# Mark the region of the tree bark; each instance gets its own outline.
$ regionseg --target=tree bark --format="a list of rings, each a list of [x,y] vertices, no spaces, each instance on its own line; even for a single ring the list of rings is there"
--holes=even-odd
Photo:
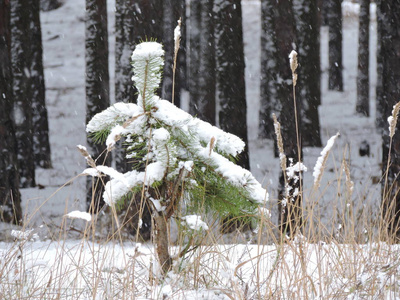
[[[342,17],[341,4],[342,0],[327,0],[329,4],[328,3],[328,7],[329,41],[329,82],[328,86],[330,90],[343,91],[343,80],[342,49]]]
[[[19,182],[18,163],[16,155],[16,143],[13,120],[13,95],[12,80],[11,63],[10,46],[11,42],[10,38],[11,34],[10,29],[10,2],[5,0],[0,0],[0,96],[3,104],[0,113],[0,203],[1,207],[0,212],[0,221],[19,224],[22,219],[21,199],[19,189]]]
[[[380,32],[379,37],[380,49],[379,53],[381,66],[377,69],[381,71],[382,89],[378,100],[381,104],[381,108],[385,119],[392,114],[393,106],[400,100],[400,87],[398,83],[398,78],[400,78],[400,33],[398,29],[398,24],[400,24],[400,1],[396,0],[385,0],[379,2]],[[382,201],[384,216],[384,221],[387,225],[389,237],[394,239],[397,243],[400,239],[400,184],[399,180],[400,168],[400,123],[397,119],[396,131],[391,141],[388,134],[387,123],[382,135],[383,143],[382,151],[383,155],[382,160],[382,171],[384,180],[383,185],[383,197]]]
[[[106,0],[86,0],[86,36],[85,40],[86,56],[85,55],[86,66],[86,124],[97,114],[109,107],[110,103],[109,94],[108,44],[107,19],[107,5]],[[87,182],[87,206],[90,211],[97,212],[104,204],[102,197],[104,189],[103,183],[99,180],[94,181],[88,177]],[[89,153],[96,159],[98,164],[110,166],[111,162],[110,154],[106,152],[106,148],[104,144],[95,143],[89,135],[87,141],[89,148]]]
[[[245,68],[243,38],[242,23],[241,4],[240,0],[234,0],[230,1],[224,0],[214,0],[214,10],[216,13],[216,22],[215,26],[216,38],[216,64],[217,86],[217,97],[220,105],[219,118],[219,125],[223,130],[236,135],[242,139],[246,145],[244,150],[240,155],[237,164],[246,169],[250,169],[249,158],[247,124],[246,118],[247,116],[247,110],[245,84]]]
[[[357,95],[356,112],[360,114],[368,117],[370,115],[369,102],[369,19],[370,15],[369,11],[370,5],[370,0],[361,0],[360,4],[359,23],[359,34],[358,57],[358,63],[357,86]]]

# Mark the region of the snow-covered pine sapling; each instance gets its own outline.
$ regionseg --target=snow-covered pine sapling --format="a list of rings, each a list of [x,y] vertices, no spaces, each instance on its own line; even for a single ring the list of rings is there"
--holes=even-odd
[[[159,86],[162,73],[164,51],[161,44],[154,42],[145,42],[138,45],[132,55],[133,80],[138,92],[137,104],[129,103],[117,103],[93,117],[87,126],[87,131],[94,136],[95,140],[106,143],[109,152],[123,135],[128,155],[126,159],[138,162],[133,170],[123,174],[113,170],[95,167],[96,172],[85,170],[87,174],[107,173],[112,179],[105,185],[104,201],[112,206],[119,201],[124,201],[129,194],[140,193],[143,203],[151,208],[154,227],[153,235],[157,256],[164,275],[172,267],[172,259],[169,253],[168,234],[168,225],[170,217],[177,216],[183,203],[185,207],[195,212],[205,207],[223,217],[230,216],[254,215],[260,205],[264,204],[268,197],[266,192],[250,172],[238,166],[232,161],[244,148],[244,142],[240,139],[190,115],[166,100],[161,99],[154,93]],[[180,220],[187,222],[187,217]],[[201,226],[206,231],[208,226]]]

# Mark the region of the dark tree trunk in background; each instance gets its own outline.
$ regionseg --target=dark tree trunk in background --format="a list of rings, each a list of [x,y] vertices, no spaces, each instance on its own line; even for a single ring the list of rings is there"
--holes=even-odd
[[[179,69],[178,73],[179,77],[179,82],[180,86],[181,96],[186,95],[189,89],[187,74],[188,70],[187,68],[188,54],[188,38],[187,36],[189,23],[187,14],[187,10],[186,1],[182,12],[181,38],[181,39],[178,57],[178,64],[177,69]]]
[[[328,4],[329,0],[318,0],[319,19],[319,26],[328,26],[328,13],[329,9]]]
[[[90,121],[94,115],[104,110],[110,105],[109,92],[108,45],[107,18],[107,0],[86,0],[86,30],[85,43],[86,53],[85,57],[86,65],[86,123]],[[102,200],[102,196],[104,189],[103,183],[99,180],[88,177],[87,182],[87,206],[90,211],[96,211],[104,205],[104,201]],[[88,135],[87,140],[89,148],[89,152],[98,164],[110,166],[111,159],[110,154],[105,151],[106,149],[104,143],[95,143]]]
[[[274,6],[275,0],[261,0],[261,11],[262,15],[261,20],[262,24],[261,39],[261,61],[260,96],[259,128],[259,137],[262,138],[275,139],[274,128],[272,116],[272,113],[279,110],[279,101],[277,103],[275,81],[276,83],[276,69],[277,65],[275,59],[277,55],[276,50],[276,40],[274,16]]]
[[[236,135],[242,139],[246,145],[244,151],[240,154],[237,164],[249,170],[250,166],[249,161],[248,138],[246,118],[247,108],[246,102],[245,79],[245,69],[243,40],[242,21],[241,4],[240,0],[214,0],[214,7],[215,15],[216,50],[215,54],[216,60],[217,90],[218,100],[220,105],[219,120],[220,127],[225,131]]]
[[[278,1],[275,5],[275,25],[277,38],[276,45],[277,78],[282,79],[276,83],[277,91],[277,98],[280,103],[281,110],[278,114],[278,119],[280,122],[285,154],[288,159],[293,159],[293,166],[299,159],[299,150],[302,146],[297,144],[296,125],[293,95],[293,87],[291,83],[292,76],[288,56],[293,49],[293,44],[297,44],[297,40],[295,22],[295,18],[293,12],[293,5],[292,1]],[[284,174],[280,175],[280,201],[278,202],[279,220],[281,232],[292,237],[299,226],[301,226],[301,195],[302,179],[298,180],[291,190],[298,188],[300,192],[298,197],[294,197],[292,201],[282,202],[285,193],[285,189]],[[301,108],[298,98],[296,102],[297,110],[297,117],[299,128],[301,128],[300,115],[299,113]]]
[[[18,163],[16,153],[16,144],[13,120],[13,96],[10,49],[10,3],[6,0],[0,0],[0,97],[2,105],[0,112],[0,203],[1,207],[0,212],[0,221],[9,222],[18,224],[22,218],[21,201],[19,189],[19,184]]]
[[[33,113],[32,109],[33,103],[32,92],[32,87],[30,78],[31,54],[31,8],[24,0],[11,0],[11,44],[13,83],[15,125],[18,153],[18,158],[20,169],[20,183],[21,187],[35,187],[35,160],[33,147],[34,143],[33,133]]]
[[[197,76],[196,73],[191,74],[194,88],[191,91],[190,96],[190,113],[195,116],[214,125],[216,124],[216,104],[215,99],[216,83],[215,66],[216,68],[215,55],[214,15],[213,8],[214,2],[209,0],[202,0],[197,2],[193,8],[201,10],[199,12],[195,11],[194,14],[195,19],[199,13],[199,18],[193,22],[199,21],[199,26],[192,29],[198,31],[198,45],[194,44],[199,48],[192,47],[190,48],[191,58],[198,60],[193,62],[195,68],[196,66]]]
[[[14,103],[15,125],[20,171],[20,182],[22,187],[30,187],[35,186],[35,165],[40,167],[47,168],[51,168],[51,158],[48,131],[48,122],[46,105],[45,100],[45,92],[42,53],[42,44],[40,20],[40,0],[33,0],[27,5],[26,1],[14,0],[10,2],[11,4],[11,26],[12,34],[11,38],[12,56],[12,69],[14,80],[13,84],[14,92]]]
[[[378,16],[380,17],[380,31],[379,35],[380,39],[380,57],[379,61],[381,65],[378,69],[381,71],[382,89],[379,100],[385,121],[392,113],[393,106],[400,101],[400,87],[399,83],[400,73],[400,33],[399,29],[400,19],[400,0],[383,0],[378,3],[380,12]],[[400,120],[398,120],[396,130],[392,140],[392,144],[390,149],[390,139],[386,123],[382,136],[383,140],[382,159],[382,166],[383,178],[386,178],[385,174],[387,173],[387,181],[382,184],[387,186],[383,188],[383,209],[385,221],[388,226],[388,233],[394,237],[398,243],[400,236],[400,183],[399,179],[400,169]],[[390,150],[390,161],[388,167],[389,154]]]
[[[384,18],[381,13],[381,9],[378,1],[376,9],[377,23],[377,65],[377,80],[375,92],[376,92],[376,112],[375,125],[378,130],[382,135],[387,126],[387,116],[385,116],[385,101],[383,101],[383,92],[382,88],[383,84],[383,72],[382,70],[383,66],[383,62],[381,50],[381,38],[383,22]]]
[[[357,86],[357,95],[356,112],[365,116],[369,116],[370,112],[369,107],[369,19],[370,15],[369,10],[370,4],[370,0],[361,0],[360,4],[359,23],[359,34],[358,57],[358,63]]]
[[[301,0],[296,2],[296,7],[293,8],[296,16],[298,47],[298,56],[299,68],[297,69],[298,77],[296,96],[301,104],[301,124],[302,146],[321,147],[320,127],[318,107],[321,103],[321,93],[320,80],[321,76],[320,57],[320,49],[317,0]]]
[[[328,4],[328,8],[329,40],[329,81],[328,86],[330,90],[343,91],[343,81],[342,50],[342,15],[341,6],[342,0],[327,0]]]
[[[200,64],[200,42],[201,14],[202,6],[201,1],[189,1],[190,5],[188,31],[189,40],[187,52],[188,58],[189,56],[187,69],[189,75],[187,79],[188,87],[190,95],[189,110],[190,113],[195,116],[197,115],[197,110],[196,108],[198,96],[198,80]]]
[[[144,41],[154,39],[158,41],[162,41],[162,22],[159,21],[163,19],[163,7],[162,0],[142,0],[138,1],[130,0],[116,0],[116,22],[115,26],[116,34],[115,57],[115,102],[136,102],[136,91],[133,85],[131,78],[133,74],[130,58],[135,47],[140,41]],[[117,169],[121,172],[131,171],[132,167],[126,162],[125,151],[119,148],[115,152],[114,150]]]
[[[30,71],[32,106],[33,114],[32,116],[34,137],[33,135],[35,162],[36,166],[44,168],[52,168],[49,137],[48,115],[45,100],[45,86],[43,64],[43,54],[42,39],[40,19],[40,0],[32,0],[30,3],[31,23],[30,30],[31,42],[29,46],[31,50],[31,60],[27,62],[30,64]]]
[[[175,50],[174,31],[178,24],[177,22],[183,15],[185,11],[185,1],[181,0],[164,0],[163,3],[164,8],[163,15],[164,20],[163,25],[163,44],[165,52],[165,58],[162,87],[162,98],[171,101],[178,107],[180,107],[180,91],[181,87],[180,80],[180,73],[181,68],[178,66],[181,54],[183,53],[178,52],[177,63],[177,67],[175,73],[175,78],[174,99],[172,99],[173,83],[174,48]]]
[[[163,4],[163,0],[142,0],[138,1],[130,0],[116,0],[116,50],[115,90],[116,98],[116,102],[136,102],[136,92],[131,79],[132,75],[132,68],[130,64],[130,58],[135,47],[140,41],[144,41],[154,39],[158,41],[163,41],[162,36]]]

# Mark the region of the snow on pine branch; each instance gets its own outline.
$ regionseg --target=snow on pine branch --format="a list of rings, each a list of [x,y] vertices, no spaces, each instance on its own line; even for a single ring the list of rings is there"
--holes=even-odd
[[[118,102],[108,108],[102,112],[98,113],[91,119],[87,125],[86,130],[88,133],[92,133],[105,130],[108,130],[115,126],[119,124],[123,124],[125,121],[134,116],[138,116],[143,114],[143,109],[137,105],[132,103],[128,103]],[[137,121],[140,123],[140,120]]]
[[[128,172],[123,174],[124,180],[120,180],[120,178],[115,178],[111,180],[106,183],[105,190],[103,196],[104,201],[109,205],[112,205],[130,192],[137,187],[147,186],[151,186],[154,182],[162,180],[164,176],[166,170],[164,165],[160,162],[155,162],[148,165],[145,171],[141,172],[134,170]]]
[[[137,105],[129,103],[117,103],[106,110],[96,115],[88,124],[87,131],[93,133],[104,130],[108,130],[107,146],[110,151],[121,136],[127,136],[129,140],[136,139],[143,142],[141,151],[148,153],[143,156],[135,158],[146,162],[147,166],[144,172],[133,171],[122,174],[107,168],[95,168],[96,170],[111,176],[112,180],[106,184],[104,195],[105,202],[111,205],[136,187],[150,186],[155,182],[165,180],[171,180],[178,175],[186,161],[208,165],[217,173],[234,185],[246,190],[252,200],[258,203],[264,203],[268,196],[266,191],[248,170],[242,168],[223,156],[236,156],[244,150],[245,143],[238,137],[190,115],[169,102],[154,95],[154,90],[159,87],[164,52],[160,44],[153,42],[147,42],[138,45],[132,55],[135,85],[139,92]],[[87,169],[86,173],[97,176],[96,171]]]
[[[159,100],[156,105],[157,109],[153,115],[156,119],[173,128],[178,128],[188,134],[198,137],[200,141],[206,144],[214,137],[216,140],[215,149],[219,152],[235,156],[243,151],[245,144],[240,138],[232,134],[224,132],[224,131],[210,124],[192,116],[174,105],[170,102],[166,100]]]
[[[163,58],[164,52],[162,45],[156,42],[146,42],[137,45],[131,56],[134,76],[132,78],[141,97],[138,100],[138,105],[144,108],[153,105],[152,99],[154,95],[154,91],[159,87],[161,80],[162,72],[162,68],[164,64]]]

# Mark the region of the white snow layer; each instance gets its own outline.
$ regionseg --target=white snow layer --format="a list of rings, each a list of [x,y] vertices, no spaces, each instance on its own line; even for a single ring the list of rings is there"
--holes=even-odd
[[[103,197],[104,201],[109,205],[112,205],[128,193],[135,187],[145,184],[147,186],[151,186],[155,181],[159,181],[163,178],[165,173],[165,169],[164,165],[160,162],[155,162],[150,164],[149,164],[144,172],[138,172],[134,170],[121,175],[124,177],[124,180],[119,180],[122,178],[115,178],[106,183],[105,190]]]
[[[108,136],[106,140],[106,145],[108,149],[109,150],[113,149],[112,148],[119,139],[119,138],[122,134],[126,132],[126,129],[122,126],[118,125],[114,127],[113,128]]]
[[[145,42],[137,45],[131,56],[132,61],[137,61],[144,60],[142,61],[148,60],[155,57],[161,57],[164,55],[164,51],[161,44],[156,42]]]
[[[91,221],[91,215],[89,213],[85,212],[77,211],[78,210],[74,211],[73,211],[65,215],[67,217],[73,219],[81,219],[86,221],[89,222]]]
[[[189,227],[190,228],[194,230],[200,230],[202,229],[207,230],[209,229],[207,225],[204,221],[201,220],[201,216],[195,215],[188,215],[181,218],[186,222]]]

